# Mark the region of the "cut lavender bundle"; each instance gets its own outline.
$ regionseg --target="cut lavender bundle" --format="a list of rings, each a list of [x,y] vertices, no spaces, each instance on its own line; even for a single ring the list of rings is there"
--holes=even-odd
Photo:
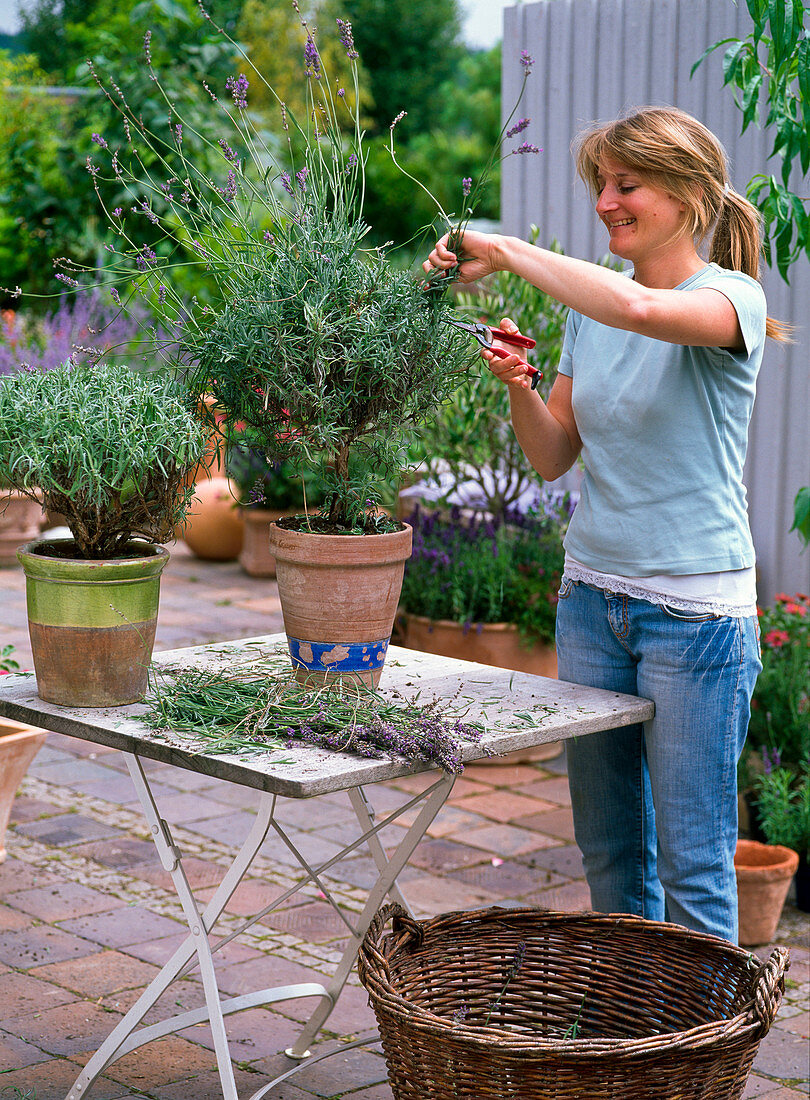
[[[281,660],[270,657],[246,667],[221,671],[191,670],[166,670],[155,674],[143,721],[156,731],[191,736],[205,753],[254,755],[302,741],[321,748],[375,758],[395,753],[414,763],[434,763],[453,775],[462,771],[462,743],[479,741],[484,731],[480,725],[463,721],[463,716],[454,709],[454,700],[419,705],[392,691],[384,696],[361,683],[333,683],[314,690],[302,687]]]

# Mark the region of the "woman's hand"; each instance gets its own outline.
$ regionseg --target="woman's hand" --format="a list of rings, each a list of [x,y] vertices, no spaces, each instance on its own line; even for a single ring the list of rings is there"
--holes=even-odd
[[[490,350],[482,349],[481,354],[488,362],[489,369],[499,380],[507,384],[526,389],[530,387],[530,380],[528,374],[528,364],[516,352],[504,357],[498,357]],[[519,327],[509,318],[503,318],[499,327],[510,334],[519,334]],[[492,345],[509,351],[512,346],[495,339]]]
[[[462,283],[474,282],[500,269],[497,256],[498,245],[500,238],[493,234],[486,234],[466,230],[461,241],[458,254],[449,249],[449,233],[443,236],[422,266],[427,276],[436,271],[445,271],[458,265],[458,281]]]

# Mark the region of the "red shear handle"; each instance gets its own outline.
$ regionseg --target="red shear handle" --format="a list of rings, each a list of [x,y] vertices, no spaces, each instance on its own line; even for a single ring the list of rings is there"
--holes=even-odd
[[[536,389],[538,384],[543,379],[543,374],[535,367],[529,364],[525,364],[527,367],[527,372],[532,379],[531,385],[531,389]],[[515,353],[510,350],[493,346],[490,350],[494,357],[499,358],[505,358]],[[531,341],[532,347],[536,341]]]
[[[527,348],[533,348],[536,344],[535,340],[519,333],[511,333],[499,328],[490,328],[493,339],[498,339],[505,343],[515,346]]]

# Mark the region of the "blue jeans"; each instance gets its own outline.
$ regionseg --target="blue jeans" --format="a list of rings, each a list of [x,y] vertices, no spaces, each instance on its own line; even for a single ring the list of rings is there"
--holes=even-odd
[[[743,619],[677,611],[566,579],[559,593],[556,639],[560,679],[652,699],[656,716],[648,722],[573,739],[566,744],[576,841],[582,852],[594,910],[605,912],[622,912],[675,923],[737,942],[737,896],[733,861],[738,829],[736,767],[745,739],[754,684],[761,668],[756,618]]]

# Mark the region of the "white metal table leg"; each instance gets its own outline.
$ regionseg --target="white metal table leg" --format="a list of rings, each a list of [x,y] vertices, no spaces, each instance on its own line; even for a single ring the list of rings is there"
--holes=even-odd
[[[399,874],[436,815],[444,804],[454,783],[454,775],[445,775],[425,792],[422,807],[417,817],[388,860],[382,852],[384,865],[380,870],[376,883],[369,892],[364,908],[358,920],[356,928],[336,970],[326,988],[326,995],[316,1007],[294,1045],[284,1052],[290,1057],[300,1059],[306,1057],[308,1047],[328,1017],[355,963],[363,937],[375,915]]]
[[[370,832],[374,827],[375,813],[367,798],[363,787],[349,789],[349,797],[356,816],[364,833],[369,832],[367,844],[379,872],[384,870],[388,862],[384,849],[377,832]],[[387,895],[410,913],[410,907],[395,880]]]
[[[190,935],[160,971],[83,1069],[67,1096],[67,1100],[81,1100],[89,1087],[107,1066],[128,1051],[155,1037],[155,1027],[135,1033],[138,1024],[176,978],[189,960],[196,954],[201,968],[207,1010],[211,1023],[224,1100],[237,1100],[235,1085],[224,1025],[222,1006],[217,987],[208,933],[240,882],[267,833],[272,815],[273,799],[266,795],[250,833],[205,910],[204,916],[200,914],[182,866],[180,854],[172,840],[168,825],[160,816],[140,761],[134,754],[124,755],[163,867],[170,873],[188,924]],[[162,1033],[177,1029],[178,1016]]]

